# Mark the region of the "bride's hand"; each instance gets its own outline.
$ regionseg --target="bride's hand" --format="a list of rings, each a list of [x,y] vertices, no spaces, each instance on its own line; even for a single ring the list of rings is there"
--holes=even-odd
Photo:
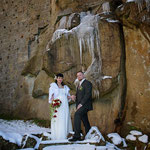
[[[71,98],[74,102],[76,100],[76,96],[74,95],[72,95]]]
[[[71,96],[67,96],[68,99],[71,99]]]
[[[54,99],[54,94],[52,94],[51,101],[55,100]]]

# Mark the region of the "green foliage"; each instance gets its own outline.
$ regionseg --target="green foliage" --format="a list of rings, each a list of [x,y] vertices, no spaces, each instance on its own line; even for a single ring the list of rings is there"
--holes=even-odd
[[[20,118],[18,117],[14,117],[13,115],[9,114],[0,114],[0,119],[9,120],[7,121],[16,120],[20,120]]]
[[[18,117],[15,117],[11,115],[1,114],[0,115],[0,119],[3,119],[8,121],[17,120],[21,120],[25,122],[28,121],[32,121],[30,122],[34,123],[39,126],[44,127],[50,127],[50,121],[48,120],[42,120],[34,118],[30,119],[25,119],[25,120]]]
[[[143,131],[139,128],[134,126],[128,125],[129,131],[134,130],[141,131],[141,132]]]
[[[50,127],[50,121],[48,120],[42,120],[38,119],[34,119],[30,121],[32,121],[32,123],[34,123],[39,126],[42,127]],[[28,121],[27,119],[26,121]]]
[[[55,108],[51,106],[53,105],[50,104],[50,121],[52,119],[54,114]]]

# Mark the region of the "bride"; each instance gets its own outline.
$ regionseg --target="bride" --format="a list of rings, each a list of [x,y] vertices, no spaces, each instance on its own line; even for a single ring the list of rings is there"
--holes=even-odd
[[[56,75],[56,80],[55,82],[50,84],[49,93],[49,103],[52,103],[52,100],[56,99],[60,99],[62,103],[61,102],[61,106],[57,109],[56,117],[51,119],[51,136],[52,140],[56,140],[67,139],[67,137],[68,133],[72,131],[72,126],[71,119],[69,111],[68,99],[72,98],[71,97],[69,91],[70,90],[68,86],[63,84],[63,74],[60,73]]]

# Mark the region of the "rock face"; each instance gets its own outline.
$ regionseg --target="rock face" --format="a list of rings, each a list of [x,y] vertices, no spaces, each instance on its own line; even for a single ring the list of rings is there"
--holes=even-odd
[[[126,47],[126,54],[127,58],[126,63],[127,83],[127,96],[126,101],[127,99],[128,105],[126,119],[127,122],[132,122],[133,127],[134,126],[138,125],[138,127],[144,129],[145,131],[150,129],[150,116],[148,115],[149,109],[150,89],[150,84],[149,86],[150,80],[150,76],[149,72],[150,70],[149,66],[150,58],[150,45],[149,41],[145,38],[140,29],[135,30],[127,29],[129,28],[124,28],[125,33]]]
[[[145,132],[150,131],[150,120],[149,111],[150,89],[150,69],[149,65],[150,59],[150,24],[149,17],[150,19],[150,14],[147,10],[146,5],[137,4],[133,2],[129,3],[126,3],[122,8],[121,7],[117,13],[121,20],[124,26],[123,30],[124,32],[126,51],[126,71],[127,85],[126,106],[126,116],[124,124],[125,128],[127,124],[135,127],[140,128]],[[142,6],[140,7],[143,11],[139,10],[138,6]]]
[[[49,120],[48,89],[50,84],[53,80],[55,74],[60,72],[64,74],[65,83],[71,88],[71,92],[75,93],[74,81],[76,78],[76,72],[80,70],[84,71],[86,78],[92,82],[93,86],[93,100],[94,110],[89,113],[91,125],[98,126],[102,132],[107,133],[112,132],[117,129],[116,120],[124,121],[124,127],[129,123],[144,130],[146,132],[150,132],[150,119],[148,114],[150,81],[149,74],[150,47],[149,12],[149,3],[137,4],[134,2],[127,3],[124,1],[118,0],[114,2],[113,0],[95,0],[91,2],[90,0],[76,1],[65,0],[63,1],[58,0],[54,1],[31,1],[27,3],[21,1],[15,2],[9,2],[3,1],[0,7],[0,14],[2,25],[0,41],[2,46],[0,59],[1,63],[0,67],[2,71],[1,77],[0,90],[1,95],[0,104],[0,114],[12,114],[21,118],[37,118]],[[74,103],[71,107],[72,120],[75,109]]]
[[[36,1],[32,0],[27,2],[21,0],[17,1],[1,1],[0,12],[1,25],[0,32],[1,32],[0,37],[1,48],[0,49],[1,53],[0,54],[0,68],[1,72],[0,79],[0,96],[1,94],[0,102],[0,106],[1,114],[11,114],[13,110],[17,107],[24,97],[26,102],[29,98],[27,98],[27,91],[23,84],[25,78],[21,74],[25,65],[28,60],[34,56],[34,58],[38,57],[44,48],[44,44],[47,35],[50,36],[51,28],[45,33],[45,29],[50,22],[50,8],[51,6],[49,1],[45,0],[40,1],[40,0]],[[30,66],[34,71],[34,75],[37,75],[40,67],[40,58],[35,66]],[[35,57],[35,52],[37,55],[37,49],[41,52]],[[44,38],[41,38],[43,34]]]
[[[110,132],[115,129],[114,121],[118,116],[121,111],[121,104],[124,100],[120,97],[123,93],[124,85],[124,79],[125,77],[123,65],[124,63],[122,58],[124,54],[123,47],[123,42],[121,39],[122,31],[118,22],[111,19],[101,19],[102,16],[98,16],[85,13],[80,13],[80,19],[83,15],[86,16],[81,19],[81,23],[76,27],[70,30],[62,29],[57,29],[54,33],[49,45],[48,46],[49,53],[46,53],[50,56],[50,60],[51,60],[45,69],[48,70],[49,74],[53,72],[54,73],[63,72],[65,76],[65,81],[68,83],[73,84],[76,74],[77,70],[82,70],[85,72],[86,78],[92,82],[93,86],[93,98],[95,98],[94,106],[94,110],[90,114],[90,120],[98,126],[103,126],[102,130],[105,132]],[[109,124],[109,127],[106,125]]]

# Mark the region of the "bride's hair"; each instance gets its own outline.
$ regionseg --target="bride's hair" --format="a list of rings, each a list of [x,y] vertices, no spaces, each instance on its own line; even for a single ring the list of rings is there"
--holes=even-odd
[[[65,76],[63,74],[59,73],[56,75],[56,78],[61,77],[63,78]],[[64,86],[65,85],[62,81],[61,85]],[[57,80],[55,80],[56,85],[57,84]]]

